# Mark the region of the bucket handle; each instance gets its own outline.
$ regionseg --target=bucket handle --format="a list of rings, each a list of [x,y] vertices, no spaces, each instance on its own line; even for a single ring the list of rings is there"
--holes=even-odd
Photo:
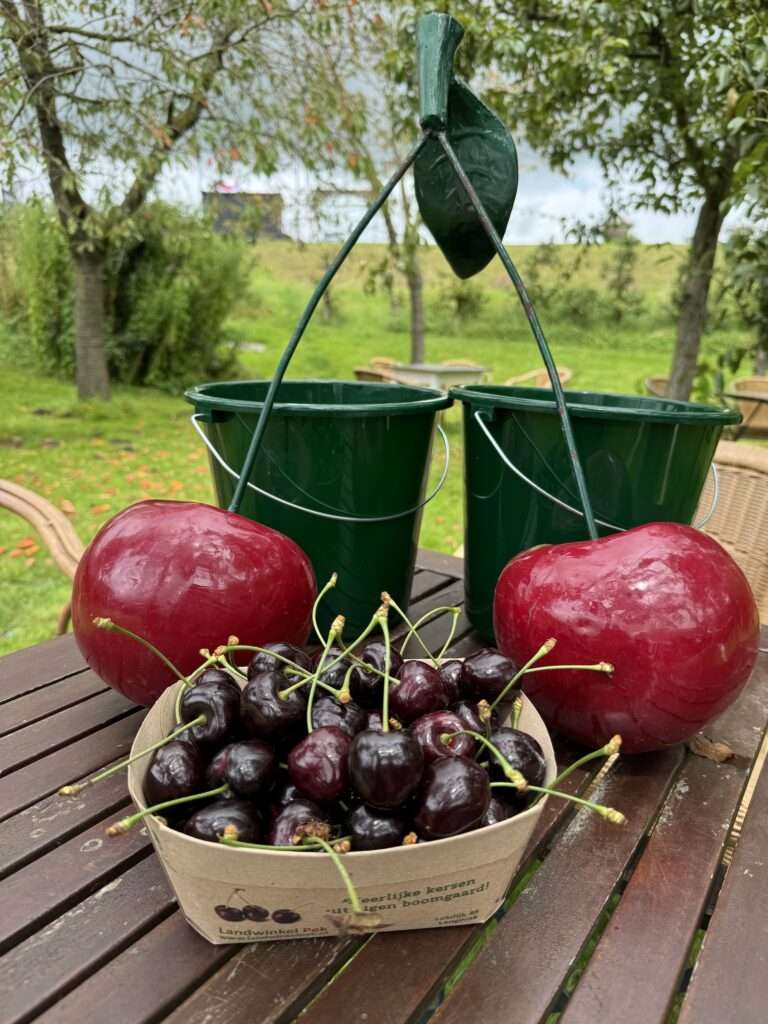
[[[574,514],[583,518],[585,513],[553,495],[532,480],[510,460],[491,433],[484,421],[480,410],[476,410],[473,415],[475,420],[491,445],[506,467],[538,493],[562,508]],[[713,498],[709,509],[703,519],[699,523],[694,524],[696,529],[702,529],[710,519],[714,513],[719,500],[719,478],[716,466],[712,461],[710,468],[713,478]],[[595,522],[599,525],[618,532],[625,532],[626,528],[595,518]]]
[[[335,521],[353,523],[373,523],[384,522],[404,517],[420,510],[430,502],[441,490],[447,477],[450,461],[450,446],[446,432],[440,424],[435,424],[443,442],[445,451],[445,464],[439,480],[432,492],[417,505],[405,511],[379,516],[350,516],[339,513],[330,513],[308,508],[273,494],[248,481],[246,486],[259,494],[285,506],[307,514]],[[205,420],[204,414],[195,413],[191,417],[192,425],[208,449],[210,454],[227,473],[237,481],[241,476],[226,462],[214,446],[199,424],[198,420]]]

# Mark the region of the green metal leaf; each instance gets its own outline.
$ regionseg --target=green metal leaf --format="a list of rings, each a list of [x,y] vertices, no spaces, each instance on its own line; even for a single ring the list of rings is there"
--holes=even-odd
[[[446,134],[499,235],[503,237],[514,204],[518,181],[517,153],[513,140],[502,121],[459,79],[454,78],[449,86]],[[416,160],[414,169],[416,197],[423,220],[454,271],[461,278],[468,278],[482,270],[496,253],[464,189],[457,179],[437,139],[430,139]]]

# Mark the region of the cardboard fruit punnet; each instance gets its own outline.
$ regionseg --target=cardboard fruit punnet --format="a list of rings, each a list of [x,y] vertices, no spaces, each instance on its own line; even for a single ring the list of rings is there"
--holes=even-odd
[[[189,837],[162,824],[154,815],[144,819],[156,851],[188,923],[210,942],[218,944],[339,935],[339,924],[333,920],[350,912],[350,903],[338,873],[330,858],[320,853],[251,850],[224,847]],[[407,930],[485,922],[501,904],[543,808],[545,798],[524,812],[501,823],[451,838],[379,851],[347,853],[343,859],[365,910],[375,912],[379,918],[370,930]],[[166,690],[149,711],[133,742],[132,754],[161,739],[173,728],[176,698],[180,684]],[[525,697],[519,727],[537,739],[546,755],[547,769],[545,784],[549,786],[556,774],[555,757],[548,731],[532,704]],[[265,921],[225,921],[214,908],[249,906],[263,908],[271,914]],[[128,790],[137,807],[144,809],[143,780],[147,762],[144,758],[128,768]],[[278,910],[293,911],[291,923],[281,924],[271,916]]]

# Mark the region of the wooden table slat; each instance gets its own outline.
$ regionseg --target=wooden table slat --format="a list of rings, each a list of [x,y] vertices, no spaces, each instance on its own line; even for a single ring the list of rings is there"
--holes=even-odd
[[[60,797],[55,793],[0,824],[0,879],[47,852],[53,847],[121,808],[126,807],[130,802],[124,773],[118,773],[96,785],[86,789],[76,797]]]
[[[50,685],[0,706],[0,736],[2,736],[83,701],[105,690],[105,685],[93,672],[84,671],[65,678],[56,685]]]
[[[459,980],[434,1018],[441,1024],[465,1024],[469,1020],[481,1020],[486,1024],[500,1024],[509,1020],[509,1008],[514,1006],[515,1024],[537,1024],[549,1010],[555,996],[630,861],[649,823],[655,816],[681,764],[683,753],[678,749],[620,760],[598,789],[593,799],[626,812],[629,821],[622,827],[612,826],[588,810],[579,811],[552,849],[533,879],[501,920],[469,970]]]
[[[85,670],[87,666],[79,651],[72,635],[63,635],[31,648],[27,648],[4,656],[0,664],[0,704],[49,685],[57,680]]]
[[[0,739],[0,779],[29,763],[121,718],[135,713],[137,706],[112,689],[97,694],[84,702],[51,715],[35,723],[20,729]]]
[[[563,1015],[560,1024],[591,1024],[598,1016],[628,1024],[661,1024],[667,1015],[687,959],[688,950],[702,916],[749,770],[762,738],[754,729],[754,702],[765,693],[768,673],[764,666],[759,666],[741,700],[707,730],[739,751],[740,756],[722,765],[689,754],[621,899]]]
[[[191,929],[178,911],[160,923],[73,991],[57,1001],[56,1005],[38,1018],[41,1024],[80,1024],[93,1018],[94,1007],[101,1007],[108,1012],[110,1019],[121,1024],[145,1024],[150,1020],[154,1021],[172,1009],[217,967],[231,959],[238,947],[230,945],[212,945]],[[253,1005],[259,1006],[259,991],[251,990],[249,1001],[253,1020]]]
[[[410,596],[410,603],[412,604],[430,595],[452,581],[452,577],[426,570],[418,571],[414,576]]]
[[[680,1012],[678,1024],[718,1024],[732,1020],[742,1024],[762,1024],[768,1016],[768,770],[763,768],[750,804],[739,842],[727,874]]]
[[[3,912],[0,916],[0,953],[32,932],[38,930],[68,907],[81,900],[149,853],[151,846],[146,829],[137,828],[120,837],[106,837],[105,828],[123,815],[117,815],[92,827],[14,873],[3,884]]]
[[[125,755],[129,751],[133,738],[144,715],[144,709],[136,709],[133,713],[28,765],[0,779],[0,821],[21,811],[52,793],[65,783],[92,773],[114,760]]]
[[[0,1024],[19,1024],[30,1020],[62,994],[92,974],[101,965],[131,945],[142,934],[173,911],[175,903],[157,858],[148,857],[17,946],[0,961]],[[121,1018],[106,1005],[92,1008],[81,1017],[81,1023],[105,1019],[123,1024]]]
[[[426,549],[420,548],[417,553],[416,563],[419,568],[451,576],[458,579],[464,579],[464,562],[462,558]]]

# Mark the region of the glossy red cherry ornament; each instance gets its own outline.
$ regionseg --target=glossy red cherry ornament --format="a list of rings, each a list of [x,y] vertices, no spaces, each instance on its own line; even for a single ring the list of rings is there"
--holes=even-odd
[[[584,744],[596,748],[618,732],[622,737],[622,750],[628,753],[657,749],[690,737],[736,698],[749,677],[758,652],[759,614],[747,578],[729,554],[713,539],[690,526],[656,522],[598,540],[537,547],[510,560],[499,577],[494,597],[494,628],[499,649],[521,664],[550,636],[558,639],[551,663],[584,664],[606,661],[615,666],[612,675],[582,671],[552,671],[524,676],[524,689],[548,724]]]
[[[200,663],[200,648],[214,648],[234,633],[244,645],[279,640],[303,645],[309,634],[316,587],[311,563],[298,545],[286,536],[242,516],[198,502],[143,501],[122,511],[100,529],[80,560],[73,585],[72,616],[75,637],[86,662],[105,682],[139,704],[151,704],[174,679],[172,673],[148,650],[129,638],[94,626],[93,617],[107,617],[153,643],[186,675]]]

